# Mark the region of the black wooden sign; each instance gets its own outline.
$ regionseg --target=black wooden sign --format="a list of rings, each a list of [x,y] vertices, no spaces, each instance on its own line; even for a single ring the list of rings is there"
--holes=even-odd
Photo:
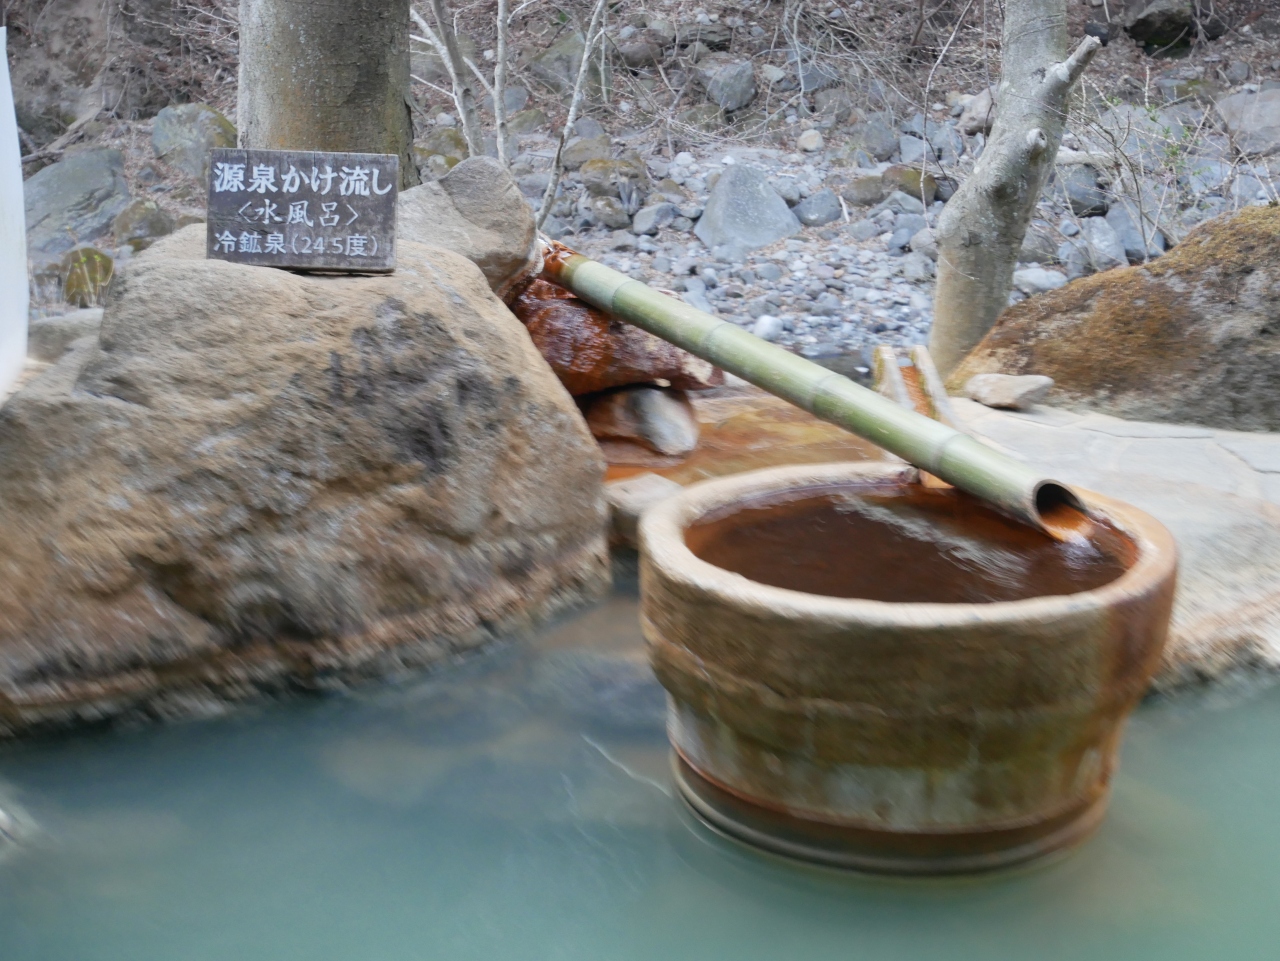
[[[396,264],[394,240],[399,158],[393,155],[218,148],[211,152],[207,226],[208,257],[246,264],[286,268],[365,272],[391,272]]]

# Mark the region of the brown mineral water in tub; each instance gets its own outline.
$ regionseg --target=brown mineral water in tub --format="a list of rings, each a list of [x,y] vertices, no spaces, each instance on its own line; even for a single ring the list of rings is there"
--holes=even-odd
[[[985,603],[1075,593],[1095,589],[1117,579],[1135,559],[1134,546],[1123,534],[1103,524],[1092,523],[1089,536],[1060,541],[1000,513],[971,496],[955,489],[931,489],[915,486],[857,492],[818,492],[785,501],[750,505],[693,525],[686,533],[686,544],[701,560],[766,585],[821,595],[899,603]]]

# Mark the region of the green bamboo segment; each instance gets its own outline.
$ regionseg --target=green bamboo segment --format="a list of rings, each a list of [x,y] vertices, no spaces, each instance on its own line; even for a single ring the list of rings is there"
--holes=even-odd
[[[1042,529],[1050,529],[1041,511],[1064,505],[1083,510],[1082,502],[1069,488],[949,426],[911,411],[887,398],[821,366],[771,344],[735,326],[670,297],[586,257],[560,248],[551,252],[546,261],[546,274],[587,302],[677,346],[833,424],[862,437],[918,467]]]

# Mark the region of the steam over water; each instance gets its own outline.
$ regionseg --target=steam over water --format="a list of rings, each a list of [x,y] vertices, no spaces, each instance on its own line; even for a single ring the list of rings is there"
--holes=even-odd
[[[16,802],[39,830],[0,864],[0,957],[5,961],[820,961],[1181,961],[1274,959],[1280,942],[1280,816],[1280,691],[1266,690],[1149,705],[1130,726],[1113,809],[1099,837],[1057,863],[997,876],[937,882],[857,878],[798,866],[754,854],[695,826],[671,795],[661,694],[643,662],[632,586],[610,602],[542,633],[405,686],[376,688],[345,698],[240,711],[230,717],[0,749],[0,794]]]

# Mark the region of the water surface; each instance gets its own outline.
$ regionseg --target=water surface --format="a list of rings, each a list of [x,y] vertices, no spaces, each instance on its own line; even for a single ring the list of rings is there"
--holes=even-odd
[[[0,792],[18,799],[44,832],[26,851],[0,863],[0,957],[5,961],[608,961],[691,959],[702,961],[926,961],[1183,961],[1269,959],[1280,957],[1280,690],[1239,691],[1148,705],[1130,727],[1111,816],[1093,842],[1056,863],[991,877],[944,881],[880,880],[801,867],[749,852],[694,825],[670,792],[660,693],[643,664],[632,587],[624,587],[611,603],[421,680],[341,698],[243,710],[227,718],[85,736],[0,749]]]

